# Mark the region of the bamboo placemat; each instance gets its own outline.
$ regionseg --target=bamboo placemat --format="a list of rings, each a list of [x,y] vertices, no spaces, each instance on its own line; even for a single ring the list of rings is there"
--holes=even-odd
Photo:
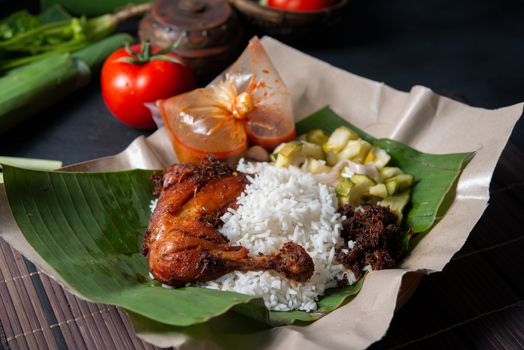
[[[0,349],[156,349],[135,336],[132,326],[125,313],[113,306],[85,302],[67,292],[14,250],[0,238]],[[492,185],[492,203],[464,247],[449,265],[454,266],[461,260],[469,259],[473,262],[448,269],[459,273],[466,266],[477,266],[465,275],[473,276],[469,284],[477,283],[474,275],[478,273],[478,268],[490,269],[489,256],[487,262],[478,257],[483,254],[497,254],[497,248],[514,244],[521,245],[523,237],[520,228],[515,228],[515,222],[524,223],[523,207],[524,201],[524,157],[516,147],[510,144],[504,152],[496,170]],[[410,308],[409,302],[395,318],[386,338],[373,347],[378,349],[428,343],[424,339],[438,340],[438,334],[448,335],[439,339],[448,343],[453,337],[448,328],[473,326],[479,319],[478,310],[462,309],[469,314],[462,316],[474,323],[464,323],[458,315],[446,314],[445,309],[435,310],[432,321],[417,333],[415,324],[405,318]],[[513,306],[521,309],[524,284],[519,285],[522,277],[515,278],[521,269],[517,264],[508,264],[496,274],[506,283],[499,283],[498,294],[505,285],[507,305],[498,305],[501,312],[510,312]],[[425,280],[417,294],[432,293],[432,284],[437,288],[444,273]],[[450,298],[463,297],[466,304],[472,296],[470,291],[464,292],[449,290]],[[474,297],[485,297],[486,304],[490,304],[489,296],[482,292]],[[407,334],[402,330],[408,322],[412,327]],[[411,304],[419,303],[416,292]],[[487,313],[486,322],[495,316]],[[474,345],[471,339],[466,345]],[[421,301],[422,305],[427,305],[426,301]],[[463,340],[454,344],[462,344]]]
[[[96,304],[83,301],[67,292],[59,285],[40,271],[30,262],[15,251],[4,241],[0,239],[0,349],[141,349],[156,349],[135,336],[132,325],[124,313],[115,307],[101,304]]]

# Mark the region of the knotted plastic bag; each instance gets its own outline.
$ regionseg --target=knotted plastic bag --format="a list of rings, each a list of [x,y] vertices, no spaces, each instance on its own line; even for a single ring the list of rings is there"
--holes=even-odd
[[[291,99],[286,87],[257,38],[253,38],[241,56],[226,72],[219,76],[206,87],[194,90],[190,92],[157,102],[163,121],[168,130],[178,157],[181,162],[196,162],[209,154],[232,163],[242,157],[250,145],[260,145],[270,151],[279,144],[295,138],[295,130]]]

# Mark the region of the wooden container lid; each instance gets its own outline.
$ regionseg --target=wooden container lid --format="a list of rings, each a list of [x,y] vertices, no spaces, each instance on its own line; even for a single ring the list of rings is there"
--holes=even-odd
[[[235,13],[227,1],[223,0],[157,0],[153,5],[150,12],[141,21],[139,27],[139,36],[141,40],[148,40],[153,44],[164,48],[177,42],[179,46],[173,50],[185,59],[194,69],[197,76],[201,81],[213,78],[230,64],[239,52],[242,36],[242,29]]]

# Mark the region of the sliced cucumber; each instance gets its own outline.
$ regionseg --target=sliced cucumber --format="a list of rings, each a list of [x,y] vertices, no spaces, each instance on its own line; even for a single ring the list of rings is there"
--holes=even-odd
[[[355,184],[350,180],[345,178],[342,178],[338,183],[335,189],[336,194],[339,196],[349,196],[352,188],[353,188]]]
[[[305,163],[305,169],[306,171],[314,174],[325,173],[329,172],[332,168],[329,166],[325,164],[325,161],[312,158],[308,158]]]
[[[334,130],[329,137],[326,143],[323,145],[324,151],[329,152],[334,152],[336,153],[343,149],[349,140],[354,140],[359,138],[357,134],[350,129],[344,126],[342,126]]]
[[[386,198],[388,195],[387,189],[385,185],[383,184],[378,184],[369,188],[369,193],[372,197],[373,196],[381,198]]]
[[[314,129],[309,131],[306,135],[306,141],[312,143],[322,146],[328,141],[329,137],[325,134],[323,130],[319,129]]]
[[[333,152],[326,152],[326,161],[329,166],[334,166],[337,164],[338,160],[337,153]]]
[[[412,175],[406,174],[400,174],[395,176],[384,181],[384,183],[386,186],[388,193],[390,196],[400,192],[408,188],[412,185],[413,178]]]
[[[342,207],[347,204],[350,204],[350,197],[348,196],[337,196],[338,202],[339,207]]]
[[[292,142],[285,143],[278,153],[286,157],[291,157],[295,155],[301,151],[302,146],[301,142],[295,141],[290,141]]]
[[[402,213],[404,208],[409,201],[410,197],[410,189],[407,189],[402,192],[397,194],[398,195],[388,197],[377,203],[380,205],[387,207],[397,215],[399,219],[399,223],[401,222],[403,217]]]
[[[404,173],[397,167],[385,167],[379,170],[382,179],[387,179],[391,178],[395,176]]]
[[[361,203],[363,196],[367,195],[371,187],[375,185],[375,181],[368,177],[367,175],[356,174],[351,177],[351,182],[355,185],[351,188],[350,195],[350,205],[357,205]]]
[[[339,206],[342,206],[350,203],[350,196],[351,192],[355,185],[353,182],[348,179],[344,178],[338,182],[338,183],[335,189],[336,194],[339,202]]]
[[[372,147],[365,158],[364,163],[365,164],[369,164],[369,163],[373,164],[379,169],[380,169],[386,166],[389,161],[390,161],[391,157],[386,151],[380,148],[376,147]]]
[[[287,144],[285,143],[280,143],[273,151],[271,155],[270,153],[270,159],[272,162],[276,162],[277,160],[279,151]]]
[[[310,157],[319,160],[325,160],[326,156],[321,146],[317,144],[308,142],[302,142],[302,154],[306,157]]]
[[[278,152],[276,161],[275,166],[280,167],[287,167],[291,165],[297,166],[301,164],[305,159],[301,152],[302,148],[302,144],[296,141],[292,141],[285,144],[283,146]]]
[[[368,153],[371,147],[371,146],[367,141],[360,139],[356,140],[352,140],[348,141],[345,147],[338,154],[338,160],[351,160],[357,163],[362,163],[365,157]]]

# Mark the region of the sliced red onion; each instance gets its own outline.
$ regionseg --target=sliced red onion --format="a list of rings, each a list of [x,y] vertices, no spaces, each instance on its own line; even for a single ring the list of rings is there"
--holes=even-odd
[[[318,181],[331,186],[336,186],[341,172],[347,166],[353,174],[360,174],[365,175],[377,181],[378,181],[379,174],[377,169],[375,165],[371,164],[360,164],[353,162],[349,160],[341,160],[333,167],[329,173],[324,173],[315,175]]]

